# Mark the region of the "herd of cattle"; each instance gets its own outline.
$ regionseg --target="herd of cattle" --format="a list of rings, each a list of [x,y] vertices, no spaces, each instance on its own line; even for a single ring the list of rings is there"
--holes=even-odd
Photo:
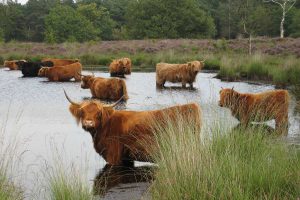
[[[110,105],[104,104],[97,100],[85,100],[79,103],[72,101],[65,91],[64,92],[67,99],[71,104],[69,108],[71,113],[77,121],[77,123],[81,123],[83,129],[90,133],[93,139],[95,150],[111,165],[117,165],[132,164],[134,160],[139,161],[153,161],[152,154],[149,150],[149,146],[155,144],[155,127],[166,128],[170,123],[175,124],[180,120],[184,119],[187,123],[192,124],[193,130],[196,134],[200,133],[202,121],[202,117],[200,106],[196,103],[191,103],[183,105],[178,105],[164,109],[148,111],[135,111],[115,110],[114,107],[122,101],[126,101],[129,97],[127,91],[125,79],[125,75],[131,75],[131,60],[128,58],[124,58],[113,60],[109,67],[109,72],[113,78],[105,78],[82,74],[82,65],[78,59],[58,59],[46,58],[38,62],[29,62],[24,60],[12,61],[5,61],[4,66],[12,70],[21,70],[24,77],[46,77],[51,81],[68,81],[73,78],[77,81],[81,81],[81,88],[90,89],[93,98],[104,100],[112,100],[117,102]],[[264,121],[275,119],[276,127],[276,131],[286,135],[288,131],[288,118],[289,96],[287,90],[276,90],[255,94],[243,94],[229,88],[223,89],[220,90],[220,97],[219,106],[229,108],[233,116],[237,118],[245,128],[253,121]],[[157,87],[163,88],[166,81],[174,83],[181,82],[184,88],[188,82],[191,89],[199,71],[204,67],[204,61],[193,61],[183,64],[178,64],[158,63],[156,66],[156,83]]]

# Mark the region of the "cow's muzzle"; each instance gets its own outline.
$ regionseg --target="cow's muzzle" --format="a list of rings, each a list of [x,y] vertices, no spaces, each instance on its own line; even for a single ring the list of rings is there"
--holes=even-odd
[[[218,104],[220,107],[223,107],[223,105],[220,100]]]
[[[82,122],[82,125],[84,129],[96,128],[95,127],[95,122],[91,120],[86,120]]]

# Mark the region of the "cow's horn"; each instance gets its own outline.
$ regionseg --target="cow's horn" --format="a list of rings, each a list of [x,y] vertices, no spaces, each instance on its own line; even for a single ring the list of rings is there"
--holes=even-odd
[[[234,90],[234,86],[233,85],[232,90]]]
[[[114,103],[109,105],[105,105],[104,107],[112,107],[112,108],[119,104],[123,99],[124,98],[124,94],[118,101]]]
[[[221,87],[222,90],[225,88]]]
[[[65,90],[66,89],[63,89],[64,91],[65,96],[69,102],[73,105],[80,106],[80,104],[73,102],[68,96]]]

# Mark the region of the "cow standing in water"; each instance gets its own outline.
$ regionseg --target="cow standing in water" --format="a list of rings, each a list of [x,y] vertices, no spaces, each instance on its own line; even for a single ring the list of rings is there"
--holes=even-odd
[[[109,67],[109,70],[111,77],[119,77],[124,78],[126,74],[127,75],[131,74],[131,70],[132,64],[131,60],[128,58],[120,58],[122,59],[117,59],[112,61]]]
[[[55,66],[50,68],[48,67],[43,67],[39,70],[38,75],[38,76],[42,77],[46,77],[51,81],[57,82],[58,81],[70,81],[70,79],[74,78],[76,82],[81,80],[80,74],[82,70],[82,66],[79,62],[75,62],[75,63],[64,66]]]
[[[195,133],[200,133],[201,121],[201,111],[199,106],[195,103],[175,106],[159,110],[145,111],[119,111],[114,109],[120,100],[112,105],[106,105],[98,101],[93,100],[89,101],[84,101],[80,103],[75,103],[69,98],[65,92],[66,97],[71,104],[69,108],[70,112],[74,116],[78,123],[81,122],[82,128],[90,133],[93,139],[95,150],[111,165],[123,165],[135,161],[148,161],[152,162],[153,158],[148,148],[155,144],[155,126],[167,127],[170,122],[177,123],[178,117],[181,117],[189,123],[193,124]]]
[[[286,135],[288,134],[288,115],[289,99],[289,95],[287,90],[276,90],[268,91],[256,94],[246,94],[240,93],[232,89],[227,88],[220,91],[220,97],[219,106],[229,108],[231,111],[233,116],[239,120],[243,126],[248,126],[250,122],[254,121],[257,122],[266,121],[270,120],[275,119],[276,126],[276,130],[280,133]]]
[[[128,96],[126,84],[124,80],[117,78],[108,78],[96,77],[93,75],[83,75],[79,74],[82,76],[81,81],[81,88],[86,89],[90,89],[92,96],[92,97],[104,100],[117,100],[121,98],[122,96],[125,101],[128,99]]]

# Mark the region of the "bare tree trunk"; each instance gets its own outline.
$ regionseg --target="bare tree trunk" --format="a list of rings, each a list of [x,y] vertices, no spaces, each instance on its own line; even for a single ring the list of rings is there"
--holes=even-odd
[[[284,32],[284,27],[285,17],[286,15],[285,11],[283,11],[282,16],[282,18],[280,26],[280,37],[283,38],[284,38],[284,34],[285,30]]]

